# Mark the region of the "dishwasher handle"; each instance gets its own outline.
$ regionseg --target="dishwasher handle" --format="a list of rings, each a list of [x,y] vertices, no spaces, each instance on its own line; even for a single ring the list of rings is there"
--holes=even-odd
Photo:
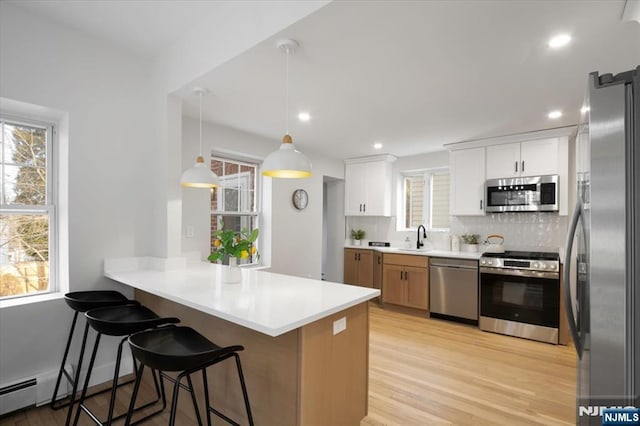
[[[430,267],[441,267],[457,269],[476,270],[478,269],[478,265],[477,261],[472,260],[452,259],[440,259],[436,260],[430,259]]]

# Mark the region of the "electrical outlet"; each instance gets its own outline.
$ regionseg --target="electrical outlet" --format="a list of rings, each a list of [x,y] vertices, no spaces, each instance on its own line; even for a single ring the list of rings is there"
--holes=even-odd
[[[187,225],[185,234],[186,238],[190,239],[194,237],[195,234],[193,225]]]
[[[333,335],[336,335],[345,330],[346,330],[346,317],[343,317],[339,319],[333,322]]]

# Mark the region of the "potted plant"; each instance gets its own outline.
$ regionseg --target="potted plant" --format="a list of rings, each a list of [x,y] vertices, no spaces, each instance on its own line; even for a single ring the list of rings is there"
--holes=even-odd
[[[259,234],[258,228],[251,231],[245,228],[239,232],[228,229],[222,229],[215,231],[214,235],[215,239],[213,244],[214,250],[208,257],[208,261],[215,262],[228,258],[228,266],[225,266],[222,276],[223,282],[228,283],[239,282],[242,276],[238,266],[237,258],[246,259],[255,256],[260,257],[254,244]]]
[[[462,241],[461,247],[462,251],[473,252],[477,252],[478,250],[479,240],[480,236],[476,234],[464,234],[460,237]]]
[[[361,245],[361,241],[364,237],[365,235],[365,231],[361,229],[356,229],[358,230],[351,230],[351,237],[353,241],[353,245]]]

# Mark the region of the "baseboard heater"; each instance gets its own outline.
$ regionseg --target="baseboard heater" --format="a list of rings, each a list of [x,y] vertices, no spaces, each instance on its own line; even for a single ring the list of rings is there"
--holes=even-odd
[[[0,388],[0,416],[24,408],[36,405],[37,389],[37,382],[36,378],[32,378],[15,383]]]

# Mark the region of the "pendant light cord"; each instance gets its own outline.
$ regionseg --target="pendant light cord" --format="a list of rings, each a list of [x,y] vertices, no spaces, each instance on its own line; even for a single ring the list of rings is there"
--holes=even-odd
[[[286,134],[289,134],[289,111],[288,113],[289,107],[289,58],[290,50],[287,46],[286,51],[286,68],[285,91],[285,107],[286,129]]]
[[[199,94],[199,156],[202,157],[202,100],[203,94],[201,91]]]

